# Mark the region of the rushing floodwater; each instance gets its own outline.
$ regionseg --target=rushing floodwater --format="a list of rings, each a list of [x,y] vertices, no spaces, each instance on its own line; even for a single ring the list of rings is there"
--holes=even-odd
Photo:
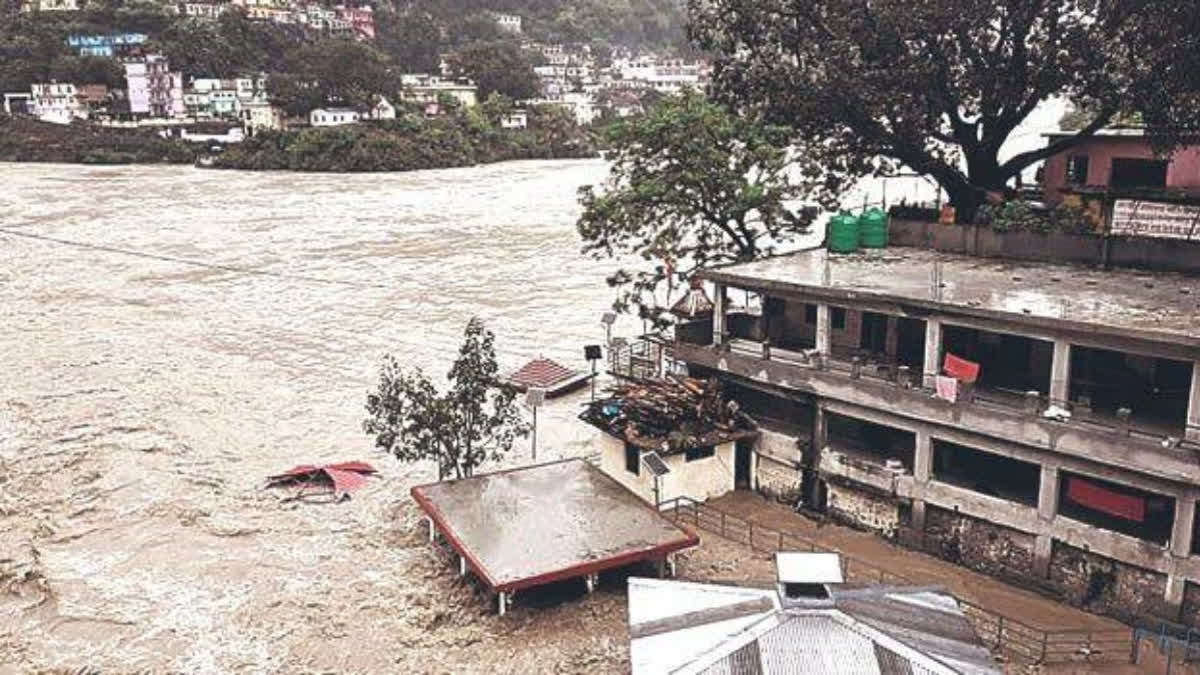
[[[495,333],[502,366],[509,370],[540,354],[583,369],[582,345],[603,340],[600,317],[612,298],[603,278],[613,265],[578,255],[576,188],[603,179],[607,165],[598,161],[512,163],[432,172],[351,176],[217,172],[175,167],[102,168],[0,164],[0,227],[40,238],[0,233],[0,586],[27,573],[46,579],[44,588],[25,584],[19,601],[0,600],[0,664],[171,668],[193,671],[347,666],[316,647],[328,643],[329,619],[314,619],[309,592],[346,575],[378,584],[375,594],[414,593],[408,550],[392,541],[408,486],[433,474],[430,466],[403,466],[375,451],[361,429],[364,398],[387,351],[441,379],[456,351],[466,321],[478,314]],[[260,488],[265,476],[301,462],[368,458],[383,474],[348,506],[299,508]],[[586,454],[595,432],[575,420],[583,393],[549,404],[539,416],[539,458]],[[404,612],[395,609],[369,621],[383,631]],[[371,611],[334,602],[329,614]],[[380,663],[365,649],[359,667],[375,670]]]

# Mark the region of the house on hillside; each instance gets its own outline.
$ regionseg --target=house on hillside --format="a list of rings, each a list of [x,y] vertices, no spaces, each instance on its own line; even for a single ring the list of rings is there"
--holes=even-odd
[[[630,381],[616,386],[607,398],[599,398],[589,403],[580,417],[605,433],[600,441],[601,469],[648,502],[658,505],[681,497],[701,501],[723,495],[739,487],[751,487],[754,471],[752,445],[758,434],[755,422],[739,410],[737,403],[724,398],[718,382],[678,378]]]
[[[361,120],[362,116],[358,111],[348,108],[319,108],[311,111],[309,115],[309,122],[312,127],[324,127],[356,124]]]
[[[457,101],[462,107],[473,107],[478,103],[477,86],[467,78],[446,78],[425,74],[403,74],[401,80],[405,92],[402,100],[421,104],[438,103],[441,96],[446,96]]]
[[[370,111],[370,119],[377,120],[391,120],[396,118],[396,108],[386,97],[380,97]]]
[[[68,83],[52,83],[36,83],[31,85],[31,90],[33,105],[32,112],[40,121],[58,124],[69,124],[76,119],[82,119],[87,117],[87,108],[79,101],[75,85]]]

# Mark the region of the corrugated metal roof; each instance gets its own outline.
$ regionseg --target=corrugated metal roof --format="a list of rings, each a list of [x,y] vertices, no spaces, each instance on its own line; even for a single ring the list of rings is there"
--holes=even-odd
[[[952,596],[934,589],[879,587],[834,593],[834,609],[799,609],[781,608],[739,619],[697,626],[689,620],[686,630],[658,633],[648,639],[633,638],[631,648],[634,675],[656,673],[720,675],[769,675],[788,673],[824,673],[852,675],[947,675],[953,673],[998,674],[989,653],[983,648]],[[630,580],[631,627],[633,616],[702,615],[696,608],[736,604],[755,594],[769,593],[761,590],[678,582]]]

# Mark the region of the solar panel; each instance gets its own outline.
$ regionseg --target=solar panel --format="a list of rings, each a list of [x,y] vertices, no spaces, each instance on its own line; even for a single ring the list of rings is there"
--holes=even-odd
[[[642,461],[647,467],[657,478],[668,474],[670,470],[658,453],[653,451],[645,453],[642,457]]]

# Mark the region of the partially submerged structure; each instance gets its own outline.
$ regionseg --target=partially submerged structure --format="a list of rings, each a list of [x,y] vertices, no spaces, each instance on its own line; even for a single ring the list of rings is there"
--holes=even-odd
[[[836,554],[780,553],[778,558],[779,584],[774,590],[637,578],[629,579],[630,656],[634,675],[747,673],[752,674],[798,673],[860,675],[911,673],[932,674],[999,674],[989,653],[981,644],[955,599],[937,588],[916,587],[841,588],[841,569]]]
[[[1200,540],[1195,530],[1200,471],[1200,277],[989,259],[911,248],[892,248],[873,253],[839,256],[815,250],[699,272],[715,286],[712,336],[682,333],[672,348],[694,377],[716,377],[761,427],[755,466],[759,486],[798,497],[809,507],[890,536],[903,538],[956,562],[1057,593],[1070,601],[1111,613],[1132,612],[1195,622],[1200,612]],[[968,388],[959,378],[970,372],[976,381]]]
[[[473,573],[498,597],[500,615],[504,614],[513,594],[523,589],[572,578],[582,578],[591,592],[600,572],[643,562],[655,562],[672,567],[675,552],[698,545],[698,537],[650,508],[626,488],[584,460],[572,459],[413,487],[410,493],[429,519],[430,539],[440,534],[459,556],[460,574]]]
[[[757,432],[754,421],[723,395],[720,381],[670,377],[666,378],[626,381],[612,388],[607,397],[590,402],[580,417],[606,433],[601,442],[601,469],[649,502],[657,505],[682,496],[702,500],[732,491],[739,485],[749,488],[754,470],[752,448]]]
[[[529,362],[507,377],[504,381],[519,391],[523,392],[533,388],[545,390],[547,397],[551,398],[568,393],[585,385],[594,376],[588,373],[572,370],[550,359],[540,357]]]

